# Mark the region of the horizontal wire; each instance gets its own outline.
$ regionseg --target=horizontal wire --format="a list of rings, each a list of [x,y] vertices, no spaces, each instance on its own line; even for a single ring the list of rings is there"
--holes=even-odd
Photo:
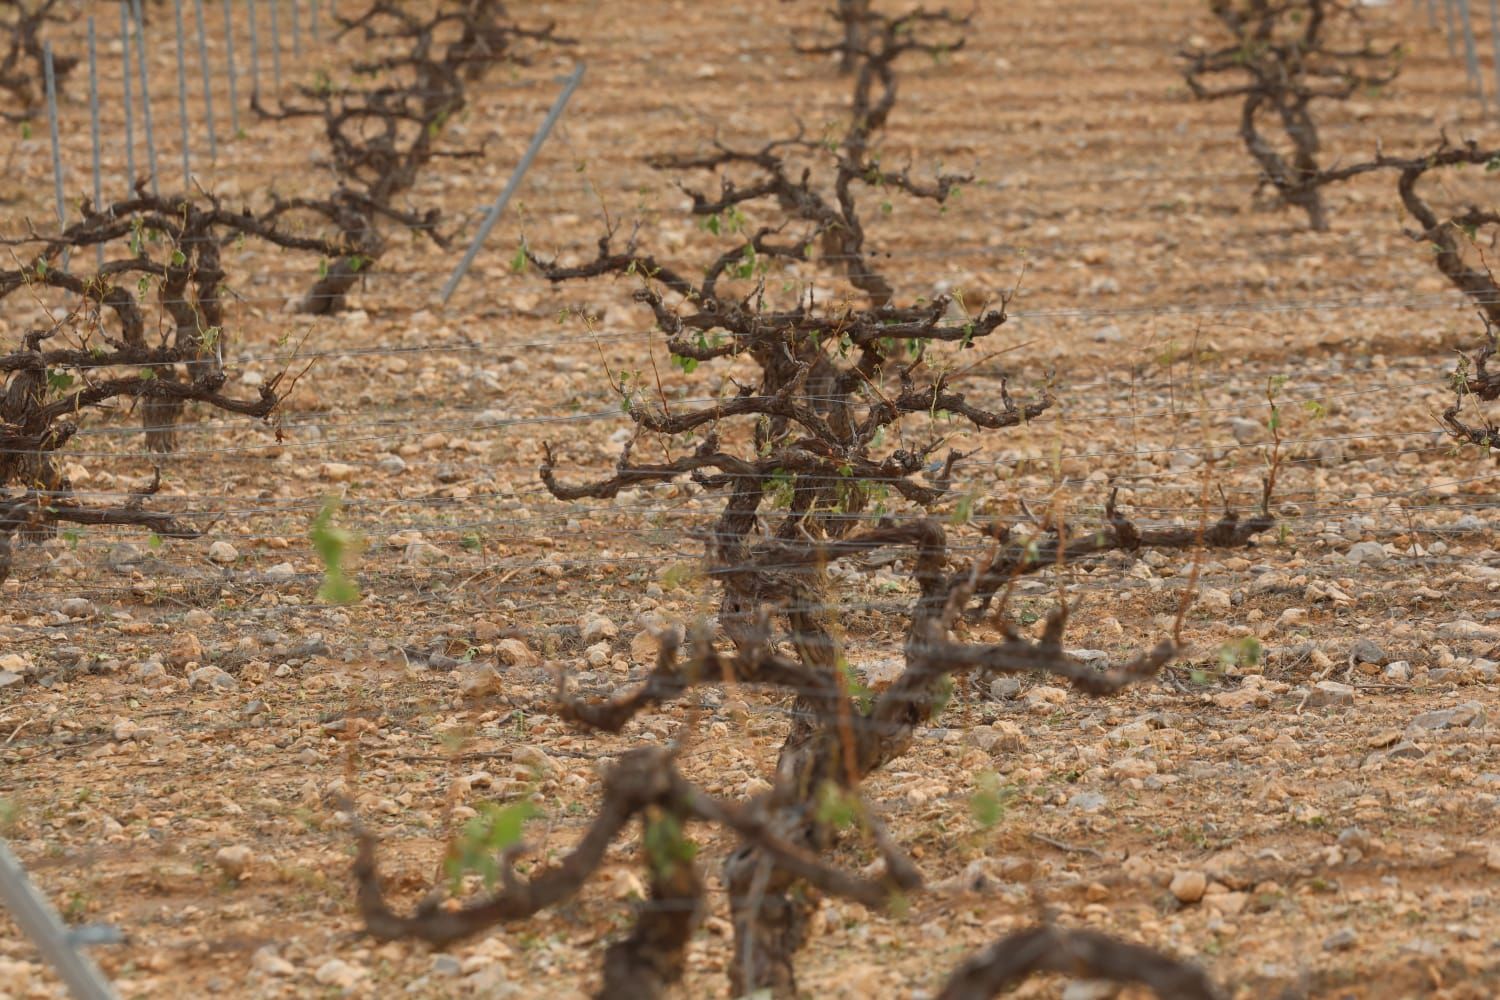
[[[499,429],[536,424],[615,419],[625,428],[636,426],[619,406],[564,415],[516,416],[490,416],[478,421],[463,418],[464,412],[495,413],[494,399],[467,406],[394,407],[364,419],[340,419],[346,415],[368,415],[368,409],[324,416],[302,410],[302,420],[279,421],[276,426],[282,432],[316,427],[321,435],[331,430],[408,423],[417,414],[455,413],[456,420],[424,421],[419,431],[429,433],[446,429]],[[1058,424],[1085,424],[1128,417],[1133,420],[1198,417],[1213,414],[1261,411],[1269,404],[1264,399],[1210,406],[1170,406],[1154,409],[1116,409],[1094,414],[1083,408],[1096,401],[1082,395],[1082,404],[1060,399],[1047,411]],[[1394,390],[1452,388],[1448,378],[1432,378],[1399,382],[1387,381],[1363,388],[1336,392],[1323,391],[1304,396],[1276,395],[1275,404],[1282,408],[1332,403]],[[664,401],[672,406],[709,408],[747,399],[759,401],[788,400],[804,403],[844,403],[856,413],[880,407],[882,400],[852,399],[841,394],[799,394],[784,396],[705,396],[667,397]],[[185,433],[215,433],[245,429],[252,425],[231,421],[209,421],[202,425],[181,422],[153,427],[118,425],[80,428],[73,437],[106,437],[131,436],[147,430],[179,430]],[[1057,385],[1051,387],[1081,394],[1093,386],[1121,387],[1115,382]],[[45,454],[76,455],[80,452],[0,449],[0,454]],[[1203,384],[1189,377],[1181,387],[1186,394],[1199,395]],[[109,452],[119,456],[171,458],[158,452]],[[321,443],[338,444],[349,438],[320,439],[300,443],[314,447]],[[920,410],[904,415],[936,420],[935,411]],[[964,396],[971,405],[985,406],[989,399],[975,400],[972,387]],[[1039,415],[1026,423],[1050,426],[1054,422]],[[966,377],[972,382],[988,373],[970,371]],[[959,414],[947,422],[970,426]],[[685,417],[698,411],[690,409],[674,416]],[[652,400],[659,411],[662,399]],[[1003,406],[1003,398],[990,405]],[[887,426],[899,427],[899,420]]]
[[[351,527],[374,533],[414,532],[440,534],[474,533],[480,530],[552,524],[559,526],[594,514],[641,515],[660,520],[669,517],[706,521],[706,512],[661,506],[576,508],[534,513],[524,518],[514,517],[449,522],[380,522],[374,525],[350,520]],[[1500,471],[1411,489],[1386,491],[1348,497],[1336,495],[1318,500],[1300,500],[1296,514],[1278,513],[1276,523],[1295,524],[1329,520],[1352,505],[1411,498],[1431,493],[1435,489],[1471,485],[1500,478]],[[1149,520],[1131,516],[1131,523],[1141,529],[1179,529],[1190,526],[1192,519],[1216,518],[1224,509],[1209,507],[1159,507],[1129,504],[1130,512],[1180,515],[1170,520]],[[1398,510],[1358,508],[1360,518],[1372,520],[1381,515],[1408,518],[1420,513],[1440,512],[1447,514],[1468,511],[1488,511],[1500,508],[1500,501],[1453,502],[1423,505],[1405,505]],[[274,534],[228,533],[206,535],[203,540],[220,539],[238,542],[284,540],[287,532]],[[639,525],[610,530],[592,526],[583,533],[584,538],[639,537]],[[680,555],[690,552],[696,556],[697,543],[678,536],[668,548]],[[132,526],[112,526],[111,537],[155,536],[143,527],[132,533]],[[1000,515],[983,519],[997,524],[1032,525],[1030,518]],[[876,523],[884,514],[842,514],[845,521]],[[1260,510],[1258,504],[1228,505],[1228,513],[1246,513]],[[985,550],[988,543],[973,543],[973,548],[963,548],[956,542],[950,544],[949,552]],[[372,501],[366,506],[383,508],[398,505],[385,501]],[[706,526],[697,534],[710,540],[716,532]],[[304,509],[309,512],[320,510],[323,503],[308,503]],[[73,536],[80,541],[93,532],[78,531]],[[774,521],[778,512],[768,510],[762,517]],[[1445,526],[1422,529],[1452,532],[1456,529]],[[568,559],[569,565],[581,565],[588,560]],[[600,563],[616,562],[619,557],[599,558]],[[287,513],[285,506],[273,513]],[[1492,531],[1488,526],[1475,531]],[[659,525],[652,530],[666,531]]]

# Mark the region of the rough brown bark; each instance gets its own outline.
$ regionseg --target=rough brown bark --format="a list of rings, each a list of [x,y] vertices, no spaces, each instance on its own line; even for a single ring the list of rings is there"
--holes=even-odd
[[[1242,99],[1239,136],[1261,172],[1258,188],[1274,188],[1279,204],[1303,210],[1313,231],[1326,231],[1330,225],[1322,189],[1348,176],[1321,166],[1318,128],[1309,108],[1316,101],[1345,101],[1361,90],[1390,83],[1399,72],[1400,47],[1378,48],[1365,33],[1359,6],[1335,0],[1214,0],[1210,9],[1230,41],[1217,49],[1194,49],[1183,53],[1183,75],[1194,97],[1200,100]],[[1212,81],[1225,78],[1232,82],[1216,85]]]

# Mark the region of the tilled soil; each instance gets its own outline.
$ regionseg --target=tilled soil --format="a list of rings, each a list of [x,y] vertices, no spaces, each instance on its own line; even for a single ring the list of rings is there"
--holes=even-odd
[[[798,967],[808,996],[930,996],[962,956],[1041,917],[1098,928],[1200,961],[1234,995],[1487,997],[1500,991],[1500,738],[1493,724],[1500,625],[1494,462],[1439,432],[1455,350],[1474,347],[1483,327],[1406,236],[1390,179],[1368,178],[1331,194],[1332,233],[1305,232],[1300,216],[1258,209],[1232,103],[1193,103],[1174,68],[1176,50],[1213,26],[1197,4],[981,3],[964,50],[908,66],[886,144],[888,162],[967,170],[977,178],[946,211],[898,199],[870,228],[905,296],[960,290],[971,308],[1017,288],[1006,325],[955,363],[974,402],[1052,392],[1059,404],[1025,428],[977,435],[913,419],[913,437],[942,432],[967,452],[945,518],[958,560],[985,550],[974,520],[1056,509],[1095,519],[1112,484],[1138,524],[1193,523],[1258,506],[1279,407],[1278,526],[1246,550],[1115,554],[1021,582],[1007,612],[1030,628],[1063,596],[1081,601],[1066,642],[1120,660],[1168,634],[1198,559],[1189,653],[1155,681],[1100,701],[1042,682],[967,685],[910,752],[863,787],[930,883],[897,915],[828,900]],[[702,262],[718,252],[671,181],[642,157],[723,140],[749,146],[836,119],[848,91],[830,62],[790,50],[820,26],[823,4],[536,4],[579,43],[485,86],[452,133],[487,156],[445,162],[412,197],[466,220],[495,195],[574,59],[588,63],[586,81],[452,305],[435,299],[458,255],[401,235],[345,316],[312,322],[283,308],[312,278],[301,261],[247,249],[231,255],[231,359],[238,389],[316,357],[273,429],[200,413],[165,466],[160,506],[195,514],[209,530],[193,542],[91,528],[21,550],[0,615],[1,816],[6,838],[69,921],[115,924],[129,942],[93,950],[124,996],[574,996],[595,990],[603,946],[625,932],[643,885],[637,848],[624,841],[578,899],[446,952],[361,938],[350,887],[351,832],[336,800],[351,794],[380,836],[391,893],[406,906],[442,877],[444,846],[479,804],[533,798],[542,813],[526,830],[539,861],[567,849],[594,813],[600,767],[630,747],[693,736],[681,762],[686,776],[731,798],[762,790],[787,726],[787,700],[720,687],[637,719],[614,738],[580,733],[548,710],[559,669],[582,691],[610,692],[642,676],[654,657],[646,621],[687,622],[713,611],[714,596],[691,572],[717,501],[685,483],[623,493],[614,503],[553,501],[535,477],[544,440],[558,446],[560,477],[607,476],[630,429],[605,370],[639,369],[675,404],[717,394],[739,368],[677,372],[623,282],[553,286],[511,263],[522,234],[539,254],[590,255],[607,217],[663,257]],[[1429,146],[1439,133],[1493,135],[1420,4],[1372,9],[1411,50],[1398,83],[1323,112],[1328,160]],[[331,188],[316,127],[257,123],[249,113],[203,182],[233,199]],[[836,564],[850,660],[875,682],[892,672],[913,590],[900,559]],[[72,479],[86,499],[117,500],[151,470],[126,413],[89,421],[68,450]],[[360,536],[359,605],[326,607],[308,527],[329,494],[343,498],[336,519]],[[50,216],[50,156],[43,127],[10,150],[6,235]],[[684,996],[727,995],[728,905],[711,877],[711,913],[691,948]],[[10,924],[0,924],[0,996],[52,996],[60,989]],[[62,128],[70,178],[88,171],[86,75],[68,85]],[[348,64],[358,46],[325,41],[285,68],[289,80]],[[1495,181],[1476,171],[1434,186],[1446,204],[1484,198]],[[12,297],[0,325],[9,345],[43,308]],[[119,134],[118,71],[104,61],[105,135]],[[701,828],[700,857],[712,877],[731,842]],[[857,869],[876,855],[856,837],[835,858]],[[975,793],[998,790],[998,821],[979,822]],[[176,56],[164,45],[151,62],[166,95]],[[173,158],[171,105],[161,112],[162,162]],[[581,634],[591,615],[608,618],[602,649]],[[54,28],[55,45],[83,44],[77,23]],[[124,171],[119,144],[106,144],[106,172]],[[1045,980],[1021,993],[1057,996],[1063,984]]]

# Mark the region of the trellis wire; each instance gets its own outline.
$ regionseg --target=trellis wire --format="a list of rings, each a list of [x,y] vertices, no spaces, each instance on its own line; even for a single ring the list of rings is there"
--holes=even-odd
[[[677,523],[706,521],[712,514],[674,502],[611,502],[595,506],[557,501],[540,482],[511,494],[483,494],[460,500],[450,498],[340,497],[340,508],[349,526],[378,537],[396,531],[451,535],[480,530],[494,530],[500,540],[523,543],[549,527],[588,520],[587,532],[598,537],[620,537],[643,543],[655,532],[655,543],[687,558],[695,553],[702,538],[714,535],[711,528],[686,534]],[[1392,502],[1427,496],[1429,487],[1362,494],[1337,494],[1324,497],[1292,495],[1299,511],[1279,513],[1278,524],[1328,522],[1353,511],[1365,518],[1404,518],[1416,512],[1438,513],[1495,512],[1500,506],[1488,500],[1393,506]],[[304,535],[308,520],[324,508],[329,497],[322,494],[287,499],[276,506],[226,506],[192,511],[196,516],[215,519],[234,518],[242,530],[204,532],[197,544],[214,539],[253,542]],[[1230,496],[1244,496],[1244,502],[1211,502],[1207,509],[1196,504],[1165,505],[1151,502],[1150,495],[1172,489],[1153,482],[1142,486],[1128,475],[1117,477],[1110,485],[1147,496],[1124,502],[1134,524],[1143,529],[1181,527],[1203,516],[1217,518],[1221,513],[1251,514],[1260,510],[1259,484],[1225,489]],[[483,508],[483,500],[507,501],[514,499],[553,502],[557,508],[511,515],[502,508]],[[1493,523],[1471,528],[1435,524],[1423,528],[1424,533],[1470,534],[1482,542],[1495,532]],[[991,543],[985,538],[951,539],[947,550],[955,554],[983,552]],[[1010,526],[1034,525],[1033,521],[1021,514],[986,514],[979,521]],[[1046,507],[1049,493],[1038,486],[1031,491],[1009,490],[1005,495]],[[1500,472],[1436,483],[1443,487],[1471,486],[1500,480]],[[151,529],[121,524],[102,534],[108,537],[150,537]],[[1078,497],[1074,507],[1099,509],[1108,491],[1101,483],[1096,494]],[[887,514],[864,512],[845,516],[848,523],[877,525]],[[432,517],[446,509],[464,515],[458,519],[391,519],[395,514]],[[1193,500],[1202,495],[1201,481],[1175,487],[1179,493]],[[571,560],[580,566],[616,560],[618,556],[580,556]],[[1299,460],[1283,463],[1283,472],[1309,468],[1315,463]],[[249,518],[275,519],[270,527],[249,528]],[[1180,478],[1202,478],[1200,468],[1172,474]],[[72,536],[78,541],[93,533],[80,526]],[[1387,500],[1385,508],[1360,507]],[[964,484],[957,484],[952,493],[962,496]],[[1245,466],[1237,471],[1259,472]]]
[[[294,57],[300,59],[302,55],[302,45],[299,4],[299,0],[289,0],[291,19],[291,26],[293,50]]]
[[[614,419],[621,417],[618,405],[560,415],[551,414],[490,420],[478,418],[494,406],[494,400],[485,399],[462,406],[454,400],[431,406],[364,407],[348,413],[307,414],[304,419],[283,419],[277,426],[290,433],[304,427],[316,427],[323,431],[356,427],[413,427],[425,431],[451,429],[493,429]],[[1329,375],[1358,374],[1338,369],[1236,372],[1213,376],[1195,372],[1190,378],[1128,379],[1132,392],[1153,390],[1166,391],[1187,384],[1195,392],[1242,382],[1285,376],[1299,380]],[[1214,414],[1263,411],[1267,403],[1258,396],[1230,404],[1134,410],[1125,415],[1107,406],[1102,413],[1080,412],[1069,406],[1063,419],[1069,425],[1101,421],[1196,417]],[[1277,404],[1284,407],[1346,400],[1398,390],[1452,388],[1447,379],[1435,376],[1399,381],[1382,380],[1373,386],[1336,392],[1309,386],[1301,396],[1278,396]],[[133,425],[82,426],[73,437],[133,437],[145,428]],[[245,426],[241,421],[209,420],[177,425],[180,433],[219,434]],[[1086,401],[1095,390],[1121,386],[1118,378],[1066,383],[1066,393]],[[672,405],[691,405],[718,402],[718,397],[674,397]],[[838,397],[796,393],[788,398],[803,402],[830,401]],[[1004,373],[974,371],[967,374],[966,381],[1003,377]],[[149,457],[155,453],[100,452],[95,454],[117,457]],[[327,352],[300,357],[371,356],[352,352]],[[452,414],[453,420],[433,421],[437,414]],[[6,448],[0,454],[22,452]],[[390,351],[397,356],[407,351]]]
[[[1134,176],[1128,179],[1167,183],[1171,181],[1172,177],[1151,175]],[[1018,186],[1011,184],[995,184],[977,180],[976,186],[982,186],[1011,189]],[[1041,184],[1026,182],[1023,186],[1029,189],[1041,189],[1057,185]],[[1253,177],[1253,173],[1237,172],[1225,176],[1225,180],[1240,177]],[[1071,186],[1082,181],[1082,179],[1069,179],[1057,183],[1064,186]],[[255,21],[252,1],[251,5],[251,22],[253,27]],[[122,48],[128,48],[129,41],[127,37]],[[1500,44],[1500,34],[1496,35],[1495,43]],[[154,184],[157,171],[153,170],[152,177]],[[1491,0],[1492,4],[1496,1]]]
[[[577,502],[559,504],[540,482],[513,491],[475,494],[464,499],[424,497],[340,497],[340,503],[349,524],[374,533],[412,531],[453,534],[473,529],[496,529],[504,540],[523,543],[532,536],[522,533],[587,518],[591,530],[644,540],[649,532],[637,519],[646,518],[665,533],[672,521],[702,521],[706,515],[701,507],[687,507],[681,498],[590,506]],[[1260,466],[1218,470],[1247,473],[1242,485],[1226,487],[1226,495],[1245,498],[1243,502],[1214,502],[1206,510],[1197,504],[1164,504],[1151,498],[1171,491],[1195,501],[1202,493],[1202,481],[1168,485],[1123,473],[1109,482],[1133,495],[1124,502],[1138,528],[1178,527],[1203,515],[1254,513],[1260,509],[1260,484],[1249,484],[1248,476],[1263,471]],[[307,520],[325,507],[328,497],[321,493],[253,507],[226,505],[192,512],[202,518],[234,517],[241,530],[205,532],[202,538],[259,541],[303,534]],[[1278,523],[1325,521],[1339,517],[1342,511],[1357,511],[1364,517],[1393,516],[1392,502],[1427,496],[1431,488],[1422,488],[1320,496],[1292,491],[1286,495],[1299,510],[1279,514]],[[1500,508],[1494,500],[1476,499],[1468,503],[1401,504],[1399,514],[1493,512]],[[1048,490],[1034,485],[1030,490],[1005,487],[1005,496],[1047,507]],[[711,528],[688,535],[673,528],[663,538],[670,539],[670,548],[694,547],[696,537],[712,534]],[[1429,526],[1425,530],[1462,534],[1469,530],[1481,541],[1495,530],[1487,523],[1479,527]],[[1446,489],[1495,482],[1500,472],[1436,483]],[[1021,514],[986,514],[982,521],[1016,526],[1034,523]],[[539,500],[557,507],[511,514],[505,504]],[[1075,506],[1097,509],[1106,496],[1102,483],[1097,493],[1078,496]],[[844,518],[849,523],[877,524],[886,514],[864,511]],[[133,526],[105,532],[109,537],[150,535],[149,530]],[[448,511],[465,515],[460,519],[422,521],[409,519]],[[952,551],[979,551],[988,541],[953,542]],[[1300,459],[1283,463],[1283,471],[1311,469],[1317,462]],[[1162,475],[1166,477],[1201,480],[1202,467]],[[271,528],[250,529],[249,519],[277,519]],[[1417,449],[1401,449],[1384,454],[1398,456],[1419,453]],[[961,497],[967,484],[959,483],[951,492]],[[1378,501],[1386,501],[1384,509],[1369,507]],[[1076,487],[1085,481],[1071,478],[1067,482]],[[168,499],[191,501],[191,494]],[[610,518],[624,523],[609,527]],[[112,498],[135,496],[116,492]],[[79,528],[77,539],[89,533]]]
[[[621,416],[618,406],[577,413],[479,420],[463,416],[463,407],[395,409],[371,418],[346,421],[317,418],[277,425],[286,433],[304,426],[320,428],[320,436],[307,441],[294,438],[278,443],[280,450],[313,449],[389,440],[391,428],[407,427],[411,433],[429,433],[440,430],[488,430],[500,433],[513,428],[614,420]],[[1073,427],[1093,423],[1114,423],[1126,418],[1134,420],[1176,419],[1261,411],[1267,404],[1256,400],[1217,406],[1163,408],[1125,413],[1110,411],[1095,414],[1067,412],[1055,418],[1059,426]],[[1258,450],[1262,443],[1243,444],[1237,441],[1194,447],[1141,448],[1065,454],[1071,458],[1110,458],[1199,453],[1207,449],[1227,451]],[[1339,402],[1376,394],[1387,394],[1394,388],[1437,387],[1436,380],[1393,385],[1388,383],[1364,389],[1278,398],[1278,407]],[[1286,446],[1302,446],[1406,436],[1442,436],[1440,431],[1435,428],[1425,430],[1355,433],[1283,439]],[[219,456],[262,451],[267,445],[178,450],[172,454],[180,458]],[[141,458],[162,461],[159,453],[147,451],[80,451],[71,449],[65,453],[75,457]],[[74,437],[130,437],[147,428],[135,427],[82,428]],[[183,425],[183,432],[222,433],[229,425],[212,421],[205,426]],[[690,397],[671,400],[676,407],[719,403],[715,397]],[[353,428],[382,428],[381,432],[330,437],[331,430]],[[54,454],[47,450],[4,448],[0,454],[19,455]],[[454,413],[457,419],[440,421],[425,415],[437,412]],[[831,397],[790,396],[806,403]],[[1032,425],[1052,426],[1038,417]],[[970,461],[968,468],[981,467]]]
[[[417,569],[408,564],[377,571],[363,569],[358,575],[369,596],[368,608],[378,608],[394,599],[380,596],[381,587],[425,578],[441,586],[445,577],[498,575],[516,570],[539,570],[534,553],[503,557],[476,574],[473,562],[441,569]],[[325,576],[320,570],[270,575],[248,570],[229,571],[200,569],[189,581],[201,585],[238,585],[252,596],[260,588],[298,598],[306,597]],[[701,551],[684,549],[670,551],[657,549],[648,541],[625,531],[605,533],[592,532],[579,539],[596,544],[625,539],[633,546],[605,556],[558,560],[572,574],[603,569],[645,557],[639,544],[642,540],[655,558],[691,561],[701,556]],[[1388,529],[1362,532],[1366,540],[1385,539],[1398,550],[1390,555],[1392,568],[1420,566],[1433,570],[1443,567],[1461,570],[1468,556],[1439,555],[1400,547],[1394,540],[1405,536],[1409,542],[1414,534],[1458,538],[1463,537],[1450,528],[1416,529],[1393,519]],[[1114,574],[1078,574],[1076,570],[1109,566],[1099,560],[1086,559],[1064,564],[1063,590],[1072,593],[1088,593],[1118,596],[1119,592],[1142,586],[1140,581]],[[911,610],[903,600],[863,599],[846,593],[835,604],[805,599],[780,610],[840,611],[875,610],[900,615]],[[489,588],[488,598],[530,597],[524,606],[530,610],[557,609],[557,601],[567,602],[567,595],[553,595],[554,604],[539,599],[542,588],[533,583]],[[1019,591],[1035,593],[1056,588],[1060,582],[1056,567],[1048,564],[1020,581]],[[123,603],[139,602],[142,591],[134,586],[99,586],[89,593],[107,600],[113,594]],[[950,554],[966,558],[984,558],[991,549],[988,543],[979,541],[950,548]],[[1185,578],[1176,573],[1151,579],[1159,586],[1165,584],[1175,591]],[[784,564],[755,563],[757,570],[794,569],[807,564],[793,562]],[[32,631],[32,637],[56,642],[56,634],[42,625],[43,632]],[[254,540],[257,536],[226,536],[239,543]],[[21,626],[9,626],[3,631],[15,636],[21,633]],[[1178,550],[1184,563],[1192,561],[1191,552]],[[457,526],[455,530],[488,526],[484,523]],[[1244,577],[1224,576],[1220,580],[1246,582]],[[858,565],[859,555],[853,553],[851,565]],[[161,623],[169,624],[172,616],[165,615]],[[24,628],[35,629],[39,626],[28,624]],[[734,572],[732,567],[717,572]],[[162,563],[163,570],[172,564]]]

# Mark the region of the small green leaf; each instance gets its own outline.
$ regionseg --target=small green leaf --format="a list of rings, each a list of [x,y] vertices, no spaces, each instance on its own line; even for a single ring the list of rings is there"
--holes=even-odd
[[[1009,786],[1002,786],[999,775],[990,769],[977,775],[975,783],[976,789],[969,801],[971,815],[976,825],[984,829],[992,828],[1003,819],[1009,802],[1016,795],[1016,789]]]
[[[647,823],[643,837],[644,847],[653,866],[658,872],[668,872],[680,864],[689,864],[696,857],[698,846],[685,836],[680,822],[672,814],[661,814]]]
[[[484,803],[479,807],[478,814],[469,820],[444,863],[454,894],[460,889],[463,875],[471,871],[480,873],[487,888],[492,888],[499,878],[499,857],[506,849],[520,843],[525,823],[539,814],[537,807],[527,799],[510,804]]]
[[[954,511],[950,516],[950,523],[957,525],[967,524],[972,516],[973,506],[977,496],[973,491],[961,497],[955,505]]]
[[[20,816],[20,807],[11,799],[0,799],[0,835],[10,836]]]
[[[344,557],[356,543],[355,537],[345,529],[334,526],[332,520],[339,503],[335,498],[329,498],[315,519],[310,534],[312,544],[325,566],[324,580],[318,592],[319,599],[335,604],[351,604],[360,601],[360,593],[357,586],[346,574],[344,568]]]
[[[854,701],[862,713],[868,713],[873,703],[874,695],[870,688],[865,684],[856,669],[841,657],[838,662],[838,668],[842,676],[845,690]]]
[[[1219,650],[1219,661],[1226,666],[1243,667],[1254,666],[1260,662],[1263,651],[1260,641],[1254,636],[1246,636],[1238,640],[1226,643]]]
[[[667,590],[672,590],[690,583],[697,576],[698,570],[694,565],[687,563],[677,563],[666,568],[660,575],[662,587]]]
[[[846,829],[853,826],[860,818],[863,812],[862,805],[857,795],[851,791],[847,791],[831,781],[825,781],[819,788],[815,808],[815,816],[819,823],[839,829]]]

